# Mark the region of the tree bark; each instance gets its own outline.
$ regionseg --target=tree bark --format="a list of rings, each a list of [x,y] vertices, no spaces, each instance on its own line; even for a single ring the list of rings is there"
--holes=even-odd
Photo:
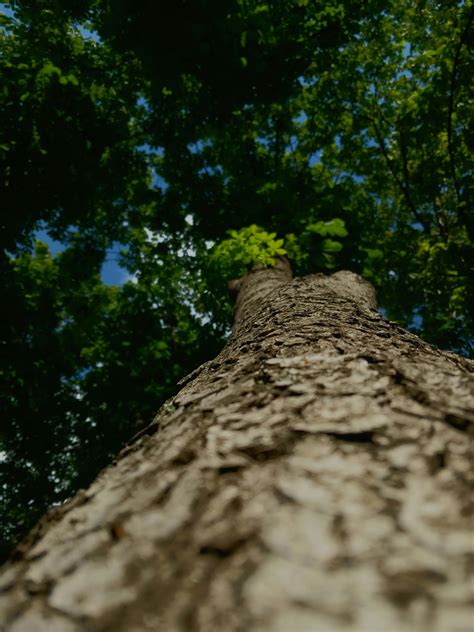
[[[165,405],[149,428],[126,447],[88,490],[81,491],[65,505],[48,512],[0,573],[0,629],[5,632],[153,631],[358,632],[467,632],[473,629],[472,595],[467,584],[473,561],[471,494],[470,430],[473,422],[473,362],[438,350],[378,314],[372,286],[349,271],[292,280],[288,266],[281,260],[275,269],[253,271],[241,282],[232,337],[218,357],[186,378],[179,394]]]

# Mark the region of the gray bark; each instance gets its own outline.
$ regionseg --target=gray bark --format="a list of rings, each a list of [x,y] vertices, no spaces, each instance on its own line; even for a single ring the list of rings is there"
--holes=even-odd
[[[368,632],[473,631],[473,596],[468,584],[474,557],[471,507],[472,471],[469,449],[473,417],[473,362],[437,350],[378,314],[372,287],[354,274],[317,275],[294,280],[283,261],[275,270],[255,270],[241,283],[232,338],[217,358],[186,378],[181,392],[165,405],[147,431],[125,448],[89,489],[80,492],[68,503],[47,513],[0,574],[0,630],[11,632],[148,631]]]

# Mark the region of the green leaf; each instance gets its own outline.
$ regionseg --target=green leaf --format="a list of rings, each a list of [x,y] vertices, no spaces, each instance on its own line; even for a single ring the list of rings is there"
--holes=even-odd
[[[339,252],[342,250],[342,246],[343,247],[341,243],[330,239],[325,239],[322,243],[322,250],[325,252],[330,253],[334,253]]]

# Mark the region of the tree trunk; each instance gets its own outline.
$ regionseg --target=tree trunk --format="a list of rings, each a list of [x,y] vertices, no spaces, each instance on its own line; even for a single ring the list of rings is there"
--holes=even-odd
[[[180,393],[163,407],[150,427],[119,454],[115,463],[103,471],[91,487],[45,516],[0,573],[0,630],[9,632],[142,631],[416,632],[433,631],[468,632],[474,628],[468,582],[473,556],[470,510],[472,471],[469,455],[469,424],[473,422],[473,362],[437,350],[378,314],[372,287],[355,274],[316,275],[294,280],[284,261],[274,269],[252,271],[241,283],[232,338],[217,358],[188,376]]]

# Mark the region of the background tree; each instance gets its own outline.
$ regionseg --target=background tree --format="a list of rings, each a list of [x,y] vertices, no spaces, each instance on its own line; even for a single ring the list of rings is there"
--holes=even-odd
[[[11,542],[52,502],[58,502],[91,480],[129,436],[141,428],[161,402],[174,392],[177,379],[215,354],[229,328],[230,306],[226,277],[240,251],[240,265],[251,265],[262,256],[262,243],[289,254],[298,273],[349,267],[374,282],[385,313],[437,345],[467,354],[472,354],[472,231],[469,189],[471,140],[467,125],[472,108],[469,90],[469,46],[472,36],[472,3],[426,2],[419,3],[295,2],[58,2],[14,2],[15,17],[2,17],[2,62],[6,81],[1,92],[2,228],[2,277],[6,302],[2,335],[4,339],[2,453],[3,538]],[[98,275],[105,259],[116,256],[131,278],[121,287],[106,287]],[[41,226],[64,245],[64,251],[52,258],[45,246],[32,244]],[[231,241],[216,246],[232,229]]]

